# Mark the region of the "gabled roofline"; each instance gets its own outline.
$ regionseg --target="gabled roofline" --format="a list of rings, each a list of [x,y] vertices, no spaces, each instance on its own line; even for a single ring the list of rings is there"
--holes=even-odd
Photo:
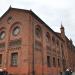
[[[2,18],[6,15],[7,15],[7,14],[11,9],[24,11],[29,13],[33,16],[39,21],[43,24],[46,26],[44,27],[47,27],[50,31],[51,29],[51,33],[52,31],[57,37],[63,41],[65,41],[57,35],[56,32],[55,32],[43,21],[31,10],[20,9],[18,8],[13,8],[10,6],[6,12],[0,17],[0,22]]]
[[[7,16],[7,14],[11,9],[18,10],[29,12],[31,10],[26,10],[17,8],[13,8],[10,6],[6,12],[0,17],[0,21],[6,14]]]
[[[0,17],[0,22],[2,18],[10,11],[11,7],[9,7],[7,11]]]
[[[56,32],[55,32],[43,21],[31,10],[30,9],[30,14],[31,14],[39,21],[43,24],[46,26],[44,27],[47,27],[50,31],[51,29],[51,33],[52,31],[57,37],[63,41],[65,41],[60,37],[58,36]]]

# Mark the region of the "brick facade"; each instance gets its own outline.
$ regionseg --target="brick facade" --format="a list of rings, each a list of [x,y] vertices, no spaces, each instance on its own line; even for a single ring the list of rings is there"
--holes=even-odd
[[[5,14],[0,18],[0,68],[2,69],[6,68],[9,73],[9,74],[16,75],[48,75],[58,75],[59,73],[64,71],[64,69],[68,68],[70,64],[75,63],[73,62],[75,61],[71,59],[71,63],[69,59],[69,58],[74,58],[75,57],[74,53],[75,52],[71,52],[71,47],[69,50],[67,46],[67,41],[65,37],[65,34],[63,34],[63,30],[61,26],[61,33],[57,33],[55,32],[49,27],[34,13],[30,10],[26,10],[13,8],[9,8]],[[75,65],[75,64],[74,64],[70,67],[72,67],[74,71],[75,70],[73,66]],[[73,51],[75,50],[74,46],[72,44]],[[69,64],[68,62],[69,60]]]

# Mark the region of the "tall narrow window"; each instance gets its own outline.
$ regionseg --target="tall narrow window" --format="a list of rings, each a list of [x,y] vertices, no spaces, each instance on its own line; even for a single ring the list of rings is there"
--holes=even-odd
[[[18,53],[12,53],[11,56],[11,65],[13,66],[17,66],[18,64]]]
[[[47,56],[47,64],[49,68],[51,66],[50,61],[50,56]]]
[[[58,47],[59,45],[59,41],[57,39],[56,43]]]
[[[60,62],[58,58],[58,66],[60,66]]]
[[[53,57],[53,66],[56,67],[55,57]]]
[[[55,43],[55,38],[56,37],[52,36],[52,41],[54,45]]]
[[[41,38],[42,34],[42,31],[40,26],[36,26],[35,31],[35,35],[39,38]]]
[[[0,54],[0,66],[2,63],[2,54]]]
[[[46,42],[49,43],[50,43],[50,36],[48,31],[46,34]]]

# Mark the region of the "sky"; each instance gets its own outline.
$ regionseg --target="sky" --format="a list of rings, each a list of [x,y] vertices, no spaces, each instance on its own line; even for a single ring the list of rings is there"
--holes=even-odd
[[[0,16],[4,15],[2,14],[5,13],[10,6],[11,4],[11,7],[25,9],[31,10],[30,9],[44,21],[48,26],[56,32],[60,32],[61,22],[62,24],[63,25],[65,29],[65,33],[68,38],[73,40],[74,46],[75,44],[75,27],[74,29],[75,25],[75,0],[0,0]]]

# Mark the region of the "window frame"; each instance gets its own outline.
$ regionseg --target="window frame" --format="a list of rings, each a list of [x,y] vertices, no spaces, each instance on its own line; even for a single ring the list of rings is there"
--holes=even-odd
[[[11,53],[11,66],[18,66],[18,52],[13,52],[15,53]],[[16,55],[16,58],[13,57]],[[15,62],[17,63],[14,63]]]
[[[15,37],[16,36],[20,33],[20,27],[19,26],[15,26],[12,31],[12,33]],[[15,35],[15,33],[18,28],[19,30]]]
[[[37,38],[41,38],[42,36],[42,31],[41,27],[37,25],[35,28],[35,35]]]

